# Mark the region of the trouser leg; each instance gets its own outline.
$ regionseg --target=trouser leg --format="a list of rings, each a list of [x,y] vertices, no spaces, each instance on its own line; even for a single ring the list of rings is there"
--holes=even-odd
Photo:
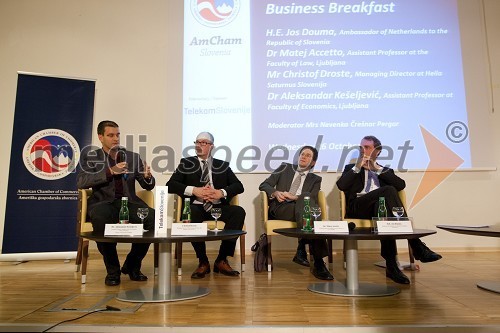
[[[139,271],[141,267],[142,261],[147,254],[150,244],[151,243],[132,243],[131,248],[131,250],[127,256],[124,265],[129,271]]]
[[[242,230],[246,214],[243,208],[239,206],[231,205],[224,205],[226,206],[221,206],[222,210],[221,220],[226,223],[224,228],[230,230]],[[232,239],[224,240],[220,244],[218,259],[224,259],[228,256],[234,256],[237,238]]]
[[[114,221],[118,221],[118,211],[112,201],[111,203],[101,203],[95,206],[89,213],[91,221],[93,226],[93,230],[97,232],[104,233],[105,225],[107,223],[113,223]],[[100,242],[96,242],[98,250],[102,254],[104,263],[108,274],[113,275],[120,275],[120,265],[116,248],[116,243]]]

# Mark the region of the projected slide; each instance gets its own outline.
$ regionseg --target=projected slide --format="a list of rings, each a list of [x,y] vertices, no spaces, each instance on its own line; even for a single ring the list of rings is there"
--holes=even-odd
[[[421,126],[446,144],[450,144],[450,124],[468,125],[464,87],[457,5],[455,0],[383,1],[249,1],[249,9],[242,6],[248,1],[198,1],[197,5],[210,3],[222,8],[238,8],[238,16],[224,27],[214,28],[195,24],[190,31],[205,32],[211,38],[217,35],[231,45],[215,44],[212,49],[233,51],[233,55],[210,55],[185,58],[185,72],[188,76],[184,86],[184,110],[206,91],[189,82],[189,70],[196,61],[212,60],[211,70],[217,68],[231,77],[205,76],[200,68],[194,76],[197,80],[231,93],[212,103],[204,103],[214,109],[228,107],[226,103],[232,100],[232,111],[222,117],[217,113],[196,117],[185,113],[183,128],[186,146],[203,124],[217,136],[227,136],[220,144],[230,147],[232,167],[240,171],[262,171],[276,167],[276,163],[264,163],[271,155],[284,156],[278,150],[287,149],[291,158],[303,144],[316,145],[321,151],[316,170],[341,170],[345,162],[344,149],[358,145],[364,135],[376,135],[393,155],[389,164],[409,169],[424,169],[430,161],[421,135]],[[468,137],[461,141],[456,139],[450,148],[465,161],[462,167],[472,165]],[[186,55],[191,53],[192,36],[186,37]],[[240,154],[255,158],[235,165]],[[241,39],[239,44],[230,44],[236,36]],[[192,15],[192,8],[186,10],[186,16]],[[233,70],[231,63],[239,64]]]

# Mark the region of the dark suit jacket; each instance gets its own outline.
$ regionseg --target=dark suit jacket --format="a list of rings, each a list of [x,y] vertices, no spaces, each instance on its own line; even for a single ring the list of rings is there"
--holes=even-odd
[[[362,192],[365,182],[365,170],[363,167],[359,173],[354,173],[353,168],[355,164],[347,164],[341,176],[337,181],[337,185],[340,190],[345,192],[347,204],[346,211],[346,215],[349,217],[355,217],[352,206],[353,201],[357,198],[357,193]],[[386,167],[384,167],[383,171],[378,177],[381,187],[388,185],[395,187],[397,191],[403,190],[405,187],[405,181],[396,175],[395,176],[394,170]]]
[[[259,190],[266,192],[269,198],[274,191],[287,191],[289,190],[297,168],[297,165],[293,165],[289,163],[282,163],[265,181],[260,184]],[[322,178],[310,171],[305,178],[301,193],[309,192],[311,199],[311,205],[317,204],[319,189],[320,191]]]
[[[175,171],[167,183],[169,193],[175,193],[184,199],[184,192],[187,186],[192,186],[199,187],[204,185],[201,183],[202,169],[198,157],[194,156],[181,159],[180,163]],[[213,186],[216,189],[224,189],[227,194],[227,198],[221,198],[221,205],[228,205],[232,198],[236,195],[244,192],[244,187],[230,168],[229,163],[218,159],[212,159],[211,167]],[[193,195],[191,198],[191,203],[196,199]]]
[[[90,212],[91,208],[97,204],[103,202],[112,202],[115,198],[115,182],[114,177],[107,177],[106,171],[109,167],[107,160],[108,157],[101,148],[96,150],[82,152],[80,163],[80,170],[77,176],[77,187],[80,189],[92,188],[92,195],[88,200],[88,211]],[[126,151],[126,160],[128,164],[128,168],[131,173],[127,174],[127,180],[122,179],[124,195],[129,198],[129,202],[145,204],[141,199],[137,197],[135,187],[135,181],[137,180],[142,188],[148,190],[152,190],[155,186],[155,180],[153,176],[149,181],[146,181],[143,175],[143,163],[140,157],[137,153]]]

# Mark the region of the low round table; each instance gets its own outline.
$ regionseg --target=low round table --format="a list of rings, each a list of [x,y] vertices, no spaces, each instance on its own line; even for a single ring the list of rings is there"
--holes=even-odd
[[[205,287],[195,286],[171,286],[171,271],[172,243],[183,242],[195,242],[224,240],[239,237],[247,232],[239,230],[221,230],[217,232],[209,231],[207,235],[199,236],[172,236],[169,228],[166,236],[161,236],[155,237],[153,230],[145,232],[142,237],[116,236],[104,236],[103,233],[85,232],[80,234],[81,237],[92,240],[102,242],[133,243],[159,243],[158,272],[157,284],[153,288],[147,287],[126,291],[120,291],[117,296],[117,300],[133,302],[165,302],[192,299],[204,296],[209,294],[209,289]]]
[[[399,288],[391,286],[368,283],[360,283],[358,276],[358,240],[384,240],[407,239],[413,239],[435,234],[435,230],[416,229],[411,233],[373,233],[370,228],[357,228],[347,233],[322,233],[308,232],[293,228],[286,228],[282,229],[274,229],[273,231],[282,235],[290,237],[309,239],[331,239],[344,240],[345,244],[346,258],[346,283],[332,282],[314,283],[309,285],[308,289],[313,292],[330,295],[345,296],[389,296],[399,293]]]
[[[440,229],[455,233],[462,234],[478,236],[495,237],[500,237],[500,226],[498,225],[477,227],[458,226],[438,225],[436,227]],[[477,283],[477,287],[493,292],[500,293],[500,282],[494,281],[480,281]]]

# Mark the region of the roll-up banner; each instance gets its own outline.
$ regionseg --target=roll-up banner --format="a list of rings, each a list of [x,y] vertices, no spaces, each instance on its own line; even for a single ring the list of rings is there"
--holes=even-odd
[[[76,187],[76,169],[82,148],[91,144],[95,90],[95,80],[51,76],[47,75],[19,72],[16,98],[4,225],[0,259],[18,261],[37,259],[69,259],[75,257],[77,248],[76,223],[78,193]]]

